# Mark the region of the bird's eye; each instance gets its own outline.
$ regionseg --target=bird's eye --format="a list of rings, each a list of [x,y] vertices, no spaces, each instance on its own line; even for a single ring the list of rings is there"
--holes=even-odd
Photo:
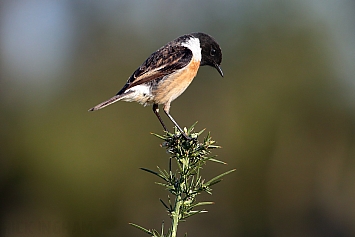
[[[216,50],[212,47],[210,51],[210,55],[213,56],[215,56],[216,52]]]

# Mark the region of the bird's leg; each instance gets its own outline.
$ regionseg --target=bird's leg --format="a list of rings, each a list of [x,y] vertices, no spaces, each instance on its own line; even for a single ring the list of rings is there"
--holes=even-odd
[[[187,140],[191,140],[192,138],[187,135],[183,130],[177,123],[169,113],[170,105],[171,104],[166,104],[168,105],[165,105],[163,109],[165,113],[178,129],[181,133]]]
[[[160,122],[163,127],[164,131],[168,131],[159,114],[159,111],[158,104],[153,104],[153,111],[155,115],[156,115]]]

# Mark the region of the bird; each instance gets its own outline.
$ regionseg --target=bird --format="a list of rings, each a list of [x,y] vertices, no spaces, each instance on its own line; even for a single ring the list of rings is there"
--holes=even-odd
[[[128,79],[126,83],[116,95],[105,101],[89,109],[89,111],[95,111],[101,109],[118,101],[137,102],[145,106],[152,105],[153,111],[163,127],[164,131],[169,132],[159,113],[159,104],[163,107],[164,112],[184,137],[189,140],[191,139],[181,128],[170,114],[171,103],[185,91],[196,75],[200,66],[210,66],[216,69],[221,76],[224,76],[221,68],[222,56],[222,51],[216,40],[211,36],[207,34],[198,32],[183,35],[169,42],[150,55],[133,73]]]

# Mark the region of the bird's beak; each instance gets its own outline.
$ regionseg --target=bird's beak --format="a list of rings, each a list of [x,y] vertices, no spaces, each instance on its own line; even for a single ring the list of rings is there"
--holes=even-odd
[[[214,65],[217,70],[222,77],[224,76],[223,72],[220,66],[221,65],[214,64],[216,65]]]

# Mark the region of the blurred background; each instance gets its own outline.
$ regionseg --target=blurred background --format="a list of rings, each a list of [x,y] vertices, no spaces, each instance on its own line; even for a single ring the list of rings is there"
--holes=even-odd
[[[147,236],[127,223],[133,222],[148,228],[160,229],[163,219],[168,227],[170,221],[158,198],[166,199],[167,193],[154,183],[158,178],[137,169],[141,167],[155,169],[157,165],[164,168],[168,166],[168,154],[159,146],[160,141],[149,132],[162,133],[161,126],[149,107],[144,108],[140,104],[121,102],[94,113],[88,113],[88,109],[115,94],[124,84],[133,71],[154,51],[169,41],[183,34],[199,31],[212,35],[219,43],[223,51],[223,79],[214,68],[202,67],[187,91],[172,104],[171,113],[181,126],[190,126],[197,120],[196,131],[206,128],[223,148],[214,152],[229,165],[210,164],[204,170],[206,179],[233,168],[238,170],[225,177],[223,182],[215,186],[213,196],[201,195],[199,201],[215,201],[215,205],[208,207],[209,213],[192,217],[179,226],[179,237],[186,232],[191,236],[355,236],[355,66],[355,2],[350,0],[330,1],[326,0],[296,1],[269,0],[255,1],[232,0],[220,1],[159,1],[113,0],[95,1],[1,0],[0,6],[0,236]],[[173,127],[164,114],[164,119],[172,131]]]

